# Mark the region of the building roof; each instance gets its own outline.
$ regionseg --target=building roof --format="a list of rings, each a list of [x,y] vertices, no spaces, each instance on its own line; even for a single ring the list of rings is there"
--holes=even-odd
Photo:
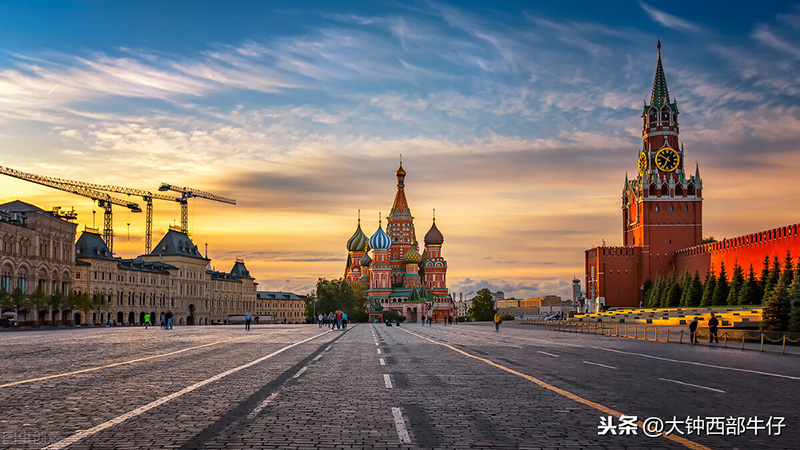
[[[380,225],[379,226],[375,233],[370,237],[369,244],[370,247],[377,250],[383,250],[391,248],[392,241],[390,237],[386,234]]]
[[[102,239],[100,235],[92,231],[84,230],[75,245],[76,251],[76,258],[88,258],[111,259],[119,259],[113,257],[106,244]]]
[[[404,191],[404,180],[406,173],[403,168],[401,163],[400,167],[396,173],[398,180],[396,197],[395,198],[389,217],[400,216],[411,216],[410,210]]]
[[[19,213],[24,212],[35,212],[48,213],[40,208],[31,204],[17,200],[3,204],[0,204],[0,210],[10,212],[15,212]]]
[[[191,240],[187,234],[173,229],[170,229],[157,245],[153,249],[150,254],[156,256],[183,256],[201,259],[205,259]]]
[[[243,261],[237,260],[231,270],[230,274],[238,278],[252,278]]]
[[[274,291],[257,291],[257,299],[280,300],[303,300],[306,298],[290,292]]]
[[[425,241],[426,246],[433,245],[442,245],[444,240],[442,233],[438,229],[434,219],[432,225],[430,229],[426,234],[424,238],[424,243]]]
[[[366,251],[368,240],[367,236],[363,232],[360,225],[360,219],[359,217],[357,229],[347,242],[347,247],[348,251]]]

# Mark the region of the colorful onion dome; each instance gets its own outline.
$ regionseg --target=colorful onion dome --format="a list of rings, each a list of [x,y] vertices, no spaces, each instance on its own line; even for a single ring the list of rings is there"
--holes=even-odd
[[[360,261],[360,265],[363,267],[369,266],[371,264],[372,260],[368,253],[365,253],[363,257],[362,257]]]
[[[380,225],[379,226],[375,233],[370,237],[369,241],[369,245],[372,249],[379,250],[384,250],[389,249],[392,243],[391,239],[384,231]]]
[[[416,249],[412,245],[403,257],[403,262],[407,264],[418,264],[422,261],[422,257]]]
[[[360,219],[357,229],[347,242],[347,249],[352,252],[357,251],[365,251],[368,239],[366,235],[363,232],[360,226]]]
[[[400,177],[406,175],[406,173],[402,166],[402,162],[401,161],[399,168],[396,172],[396,176]]]
[[[435,245],[442,245],[444,240],[442,233],[437,229],[435,222],[435,218],[432,225],[429,231],[425,234],[424,241],[426,246]]]

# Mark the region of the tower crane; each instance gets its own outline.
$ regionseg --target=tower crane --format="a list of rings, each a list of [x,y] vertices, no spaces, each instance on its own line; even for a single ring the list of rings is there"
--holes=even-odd
[[[142,212],[141,208],[135,203],[123,199],[119,199],[99,190],[88,187],[88,184],[69,180],[38,175],[24,172],[2,166],[0,166],[0,173],[9,176],[56,189],[89,198],[97,202],[98,205],[104,209],[104,222],[103,239],[109,250],[113,253],[113,236],[112,205],[124,206],[135,213]]]
[[[181,193],[183,201],[181,204],[181,228],[184,233],[188,233],[188,198],[202,198],[214,201],[235,205],[237,200],[220,196],[196,189],[185,187],[180,187],[165,183],[161,183],[158,191],[172,191]]]

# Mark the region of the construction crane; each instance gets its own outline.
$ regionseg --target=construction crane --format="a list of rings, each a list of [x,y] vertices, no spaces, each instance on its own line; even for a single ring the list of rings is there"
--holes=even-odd
[[[137,204],[126,200],[113,197],[99,190],[90,188],[86,183],[32,174],[20,171],[6,167],[0,166],[0,173],[9,176],[56,189],[89,198],[97,202],[98,205],[104,209],[104,222],[103,239],[109,250],[113,255],[113,234],[112,205],[124,206],[135,213],[143,212]]]
[[[235,205],[237,200],[220,196],[203,191],[186,187],[179,187],[165,183],[162,183],[159,188],[159,191],[171,191],[178,192],[182,194],[183,203],[181,203],[181,228],[183,232],[188,234],[188,198],[202,198],[214,201]]]

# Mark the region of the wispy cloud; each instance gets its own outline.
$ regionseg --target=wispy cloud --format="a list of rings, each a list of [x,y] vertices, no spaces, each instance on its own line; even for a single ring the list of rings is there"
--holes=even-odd
[[[642,9],[646,12],[650,19],[668,28],[678,30],[682,30],[696,32],[704,31],[702,27],[694,23],[676,16],[657,9],[645,3],[640,1],[639,4]]]

